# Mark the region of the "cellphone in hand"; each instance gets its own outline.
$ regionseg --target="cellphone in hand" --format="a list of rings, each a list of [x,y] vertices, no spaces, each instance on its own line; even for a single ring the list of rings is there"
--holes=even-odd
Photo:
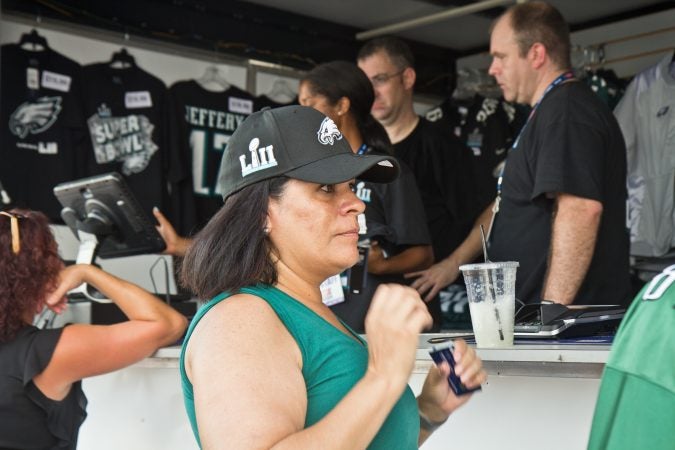
[[[481,389],[481,385],[474,388],[467,388],[462,382],[459,376],[456,375],[454,370],[455,366],[455,361],[452,354],[454,350],[454,343],[451,342],[436,346],[433,346],[429,353],[436,364],[439,365],[445,360],[450,366],[451,370],[448,376],[448,382],[455,395],[459,396],[467,394]]]

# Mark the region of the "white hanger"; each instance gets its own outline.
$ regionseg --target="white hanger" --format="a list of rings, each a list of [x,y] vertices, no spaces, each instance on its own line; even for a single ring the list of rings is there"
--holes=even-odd
[[[464,100],[471,99],[475,94],[479,94],[485,97],[492,98],[498,98],[502,95],[501,90],[493,77],[489,75],[485,69],[467,68],[457,69],[457,77],[456,88],[452,95],[455,100]]]
[[[279,78],[274,81],[271,90],[267,93],[265,95],[272,100],[278,103],[289,103],[297,97],[297,93],[293,90],[285,79]]]
[[[217,66],[211,66],[207,67],[204,73],[201,78],[195,80],[200,86],[207,90],[211,91],[215,91],[219,92],[224,91],[230,88],[230,84],[221,74]]]

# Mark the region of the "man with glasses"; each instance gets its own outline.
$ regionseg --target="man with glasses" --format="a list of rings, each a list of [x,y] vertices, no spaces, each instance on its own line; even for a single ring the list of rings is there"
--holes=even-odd
[[[520,263],[516,284],[516,297],[528,304],[544,300],[565,304],[625,304],[629,299],[629,242],[625,224],[626,178],[626,149],[617,121],[604,103],[571,72],[569,27],[558,10],[544,2],[534,1],[511,6],[495,23],[491,31],[490,52],[493,58],[489,71],[503,91],[505,100],[530,105],[533,109],[510,150],[498,183],[496,201],[479,216],[476,224],[482,224],[490,236],[490,258],[495,261],[516,261]],[[413,285],[420,293],[434,293],[458,277],[458,266],[479,256],[481,249],[480,233],[477,225],[466,240],[446,259],[419,274]]]
[[[371,111],[372,115],[384,126],[393,145],[396,156],[410,167],[415,175],[424,206],[436,262],[446,257],[464,240],[470,230],[479,208],[475,200],[476,189],[470,176],[470,150],[445,127],[430,122],[416,114],[413,108],[413,90],[416,77],[413,54],[406,43],[394,37],[383,37],[368,42],[360,49],[357,59],[358,65],[372,82],[375,93],[375,99]],[[440,302],[435,294],[426,298],[437,329],[441,319]]]

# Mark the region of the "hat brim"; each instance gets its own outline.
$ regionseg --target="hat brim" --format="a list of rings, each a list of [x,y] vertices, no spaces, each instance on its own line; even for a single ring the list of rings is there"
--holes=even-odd
[[[364,181],[379,183],[388,183],[399,177],[400,167],[395,157],[384,155],[360,155],[343,153],[312,162],[287,172],[286,176],[304,181],[322,184],[334,184],[357,178]]]

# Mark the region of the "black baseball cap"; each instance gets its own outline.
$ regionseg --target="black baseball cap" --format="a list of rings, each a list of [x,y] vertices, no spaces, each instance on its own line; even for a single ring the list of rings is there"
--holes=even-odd
[[[355,178],[366,181],[385,183],[392,181],[399,175],[399,164],[393,156],[383,155],[359,155],[355,154],[332,120],[313,108],[294,105],[271,109],[266,108],[247,117],[238,127],[229,140],[222,159],[216,190],[224,199],[243,188],[269,178],[283,176],[320,184],[336,184]]]

